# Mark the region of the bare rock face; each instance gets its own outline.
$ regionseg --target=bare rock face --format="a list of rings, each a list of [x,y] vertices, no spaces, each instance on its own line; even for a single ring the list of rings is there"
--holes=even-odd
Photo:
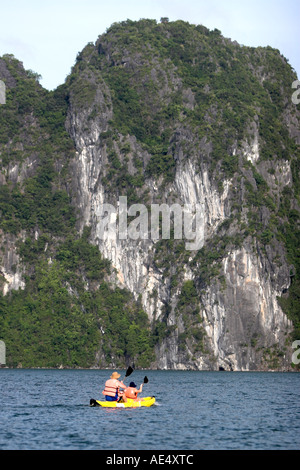
[[[25,287],[24,274],[24,269],[21,263],[20,258],[17,252],[16,245],[17,238],[14,236],[10,236],[6,235],[5,238],[2,233],[2,244],[4,240],[5,249],[1,261],[0,269],[1,277],[1,286],[3,295],[6,295],[9,291],[14,290],[22,289]]]
[[[207,327],[213,340],[215,352],[219,359],[219,366],[227,370],[255,370],[258,364],[262,364],[266,348],[271,347],[275,356],[277,350],[285,350],[285,338],[292,326],[283,313],[277,302],[277,296],[281,292],[276,292],[274,280],[264,268],[262,259],[254,253],[246,246],[229,254],[223,261],[223,269],[226,286],[222,292],[216,291],[207,295],[207,304],[206,315]],[[271,353],[265,358],[271,361]]]
[[[146,181],[150,203],[154,203],[158,196],[171,206],[175,199],[180,205],[198,206],[200,212],[197,228],[197,250],[190,250],[186,261],[181,264],[177,288],[171,289],[171,273],[166,277],[155,261],[157,241],[151,239],[150,233],[145,239],[131,240],[121,240],[118,235],[119,226],[116,218],[116,231],[101,232],[103,220],[103,204],[113,203],[118,211],[118,202],[113,192],[108,192],[103,181],[107,173],[108,151],[103,135],[108,129],[108,121],[112,115],[112,106],[108,92],[104,100],[104,86],[98,88],[91,108],[80,110],[71,102],[67,124],[68,129],[75,142],[77,153],[72,163],[72,188],[73,200],[80,212],[78,223],[79,231],[87,224],[91,227],[92,240],[106,258],[110,259],[116,271],[119,284],[129,289],[139,298],[152,323],[163,319],[166,305],[170,305],[166,323],[172,332],[156,346],[157,361],[153,366],[158,368],[191,369],[254,370],[289,366],[289,355],[286,348],[286,337],[292,330],[292,324],[280,308],[277,299],[290,285],[289,266],[284,257],[284,249],[279,245],[263,252],[253,237],[248,237],[240,247],[225,252],[221,262],[219,275],[208,284],[204,291],[199,287],[196,305],[199,310],[203,348],[195,352],[196,339],[186,340],[184,352],[180,347],[180,338],[186,331],[186,326],[177,307],[183,283],[188,280],[198,281],[198,265],[191,262],[197,254],[216,234],[223,223],[232,216],[232,189],[234,181],[229,179],[224,181],[222,191],[218,191],[206,165],[196,169],[195,159],[187,159],[180,148],[183,141],[177,136],[177,160],[174,181],[162,190],[157,180]],[[245,158],[254,164],[259,157],[259,150],[257,129],[254,125],[251,143],[241,148]],[[128,141],[130,150],[142,161],[149,159],[134,137],[118,135],[117,150],[123,141]],[[288,185],[289,169],[282,166],[279,175]],[[88,118],[96,106],[104,111],[95,120]],[[277,255],[282,259],[280,265],[273,261]],[[203,142],[201,152],[209,151]]]

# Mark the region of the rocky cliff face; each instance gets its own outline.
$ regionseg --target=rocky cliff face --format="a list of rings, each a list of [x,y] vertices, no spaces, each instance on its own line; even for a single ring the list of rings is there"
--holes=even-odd
[[[69,131],[75,138],[77,154],[72,163],[73,182],[72,189],[80,215],[78,222],[80,231],[85,225],[92,226],[92,242],[97,245],[105,257],[111,260],[121,286],[125,286],[142,299],[142,304],[151,321],[161,319],[166,303],[172,306],[167,322],[168,326],[176,326],[172,334],[157,347],[157,368],[194,369],[255,370],[259,368],[277,367],[276,359],[278,351],[287,351],[283,355],[285,368],[289,363],[286,340],[293,327],[276,300],[290,285],[289,266],[281,252],[283,264],[279,267],[271,261],[275,253],[260,253],[253,239],[246,240],[242,247],[228,251],[222,260],[221,272],[224,277],[224,285],[213,281],[199,297],[196,302],[199,306],[207,352],[196,356],[187,348],[183,354],[179,352],[178,334],[185,332],[185,326],[175,312],[180,292],[180,286],[173,293],[170,288],[170,281],[154,264],[155,244],[152,240],[119,240],[118,235],[118,226],[116,233],[109,233],[103,238],[98,237],[102,205],[110,201],[110,195],[105,193],[105,188],[101,180],[107,160],[99,138],[104,129],[95,125],[86,133],[80,132],[85,117],[75,118],[70,111],[68,125]],[[192,161],[186,162],[184,158],[177,163],[174,182],[165,191],[165,200],[171,202],[171,195],[176,193],[176,200],[193,206],[199,202],[203,205],[203,213],[197,229],[200,242],[199,250],[215,234],[219,226],[230,217],[230,196],[231,180],[225,182],[223,191],[220,195],[210,178],[207,169],[198,173]],[[181,266],[182,282],[188,280],[197,280],[197,266],[191,267],[189,260]],[[149,182],[150,198],[154,202],[158,189],[155,182]],[[258,151],[256,142],[246,155],[251,160]],[[286,168],[284,184],[289,184],[290,172]],[[135,142],[134,152],[141,152]],[[194,258],[194,251],[190,251],[189,258]]]
[[[108,173],[110,148],[107,142],[107,134],[114,116],[114,106],[111,97],[113,91],[103,82],[96,86],[99,72],[105,77],[105,64],[125,68],[130,76],[138,77],[147,60],[119,46],[114,50],[114,35],[99,38],[98,43],[84,53],[81,60],[91,64],[97,55],[100,64],[96,70],[89,68],[89,80],[96,88],[90,107],[81,107],[71,89],[67,127],[75,142],[77,153],[72,163],[72,189],[77,206],[80,210],[78,225],[80,231],[86,225],[92,226],[92,241],[115,267],[120,285],[125,286],[142,299],[142,304],[152,323],[162,320],[170,332],[156,345],[157,357],[155,365],[160,368],[244,370],[288,366],[290,351],[285,342],[293,327],[278,303],[278,298],[290,287],[290,268],[283,244],[273,239],[272,246],[260,244],[254,234],[242,237],[237,247],[231,239],[219,257],[218,269],[208,282],[201,282],[201,263],[210,263],[209,259],[197,259],[197,252],[207,245],[207,253],[211,248],[210,241],[225,236],[236,237],[240,232],[241,220],[249,223],[245,183],[251,182],[256,186],[253,169],[265,177],[274,197],[278,197],[282,188],[289,186],[292,181],[290,161],[261,161],[262,140],[259,134],[260,123],[256,116],[249,126],[247,138],[233,140],[229,153],[239,161],[240,175],[236,172],[223,179],[221,191],[209,162],[213,145],[206,135],[201,140],[189,126],[188,119],[179,119],[173,127],[167,150],[174,158],[173,180],[163,185],[163,177],[145,176],[142,189],[147,189],[147,202],[153,204],[159,201],[172,205],[175,201],[182,206],[198,204],[197,250],[186,250],[184,259],[180,256],[168,270],[161,267],[164,263],[157,262],[157,256],[169,257],[149,235],[146,240],[120,240],[117,231],[100,236],[103,219],[101,212],[104,203],[116,203],[116,196],[122,193],[118,187],[108,190],[105,183]],[[184,83],[173,64],[158,70],[157,63],[162,63],[160,57],[150,60],[152,83],[159,85],[158,73],[161,75],[160,99],[165,99],[180,89],[187,110],[195,107],[194,93]],[[127,145],[128,172],[135,175],[134,158],[142,163],[143,169],[152,157],[135,135],[118,133],[114,137],[113,149],[120,162],[124,161],[123,146]],[[193,299],[194,308],[198,311],[198,318],[186,319],[190,314],[179,308],[182,288],[187,281],[194,282],[197,294]],[[206,120],[215,124],[216,104],[207,111]],[[266,207],[261,207],[260,217],[268,219],[271,211]],[[241,208],[238,224],[236,207],[237,201]],[[136,202],[145,203],[142,197]],[[191,329],[194,333],[189,335],[187,329]],[[111,58],[118,55],[117,61]],[[166,78],[169,72],[169,84]]]
[[[150,366],[160,368],[213,370],[287,370],[292,362],[291,335],[295,326],[281,306],[280,298],[288,294],[295,271],[286,241],[276,230],[288,220],[283,208],[284,193],[291,195],[288,211],[299,211],[294,180],[298,177],[299,113],[287,95],[293,74],[278,51],[242,47],[203,27],[196,28],[183,23],[158,25],[147,20],[137,23],[127,22],[114,26],[94,44],[89,44],[79,56],[66,85],[68,90],[66,129],[77,150],[69,162],[67,189],[77,213],[76,229],[81,235],[86,226],[90,226],[90,240],[113,265],[118,285],[131,291],[147,313],[155,338],[155,359]],[[143,204],[150,220],[152,204],[193,208],[195,240],[175,239],[172,230],[169,240],[153,239],[149,230],[142,238],[141,226],[136,228],[137,238],[120,239],[120,199],[127,197],[127,210],[134,204]],[[12,262],[18,266],[14,279],[5,274],[11,289],[22,287],[20,262],[14,258]],[[116,209],[110,219],[112,230],[103,230],[105,216],[104,203]],[[276,66],[284,70],[284,84],[279,86]],[[8,272],[9,249],[2,261],[2,271]]]

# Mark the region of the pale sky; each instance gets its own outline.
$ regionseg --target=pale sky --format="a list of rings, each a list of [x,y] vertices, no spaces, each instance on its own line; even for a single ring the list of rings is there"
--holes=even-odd
[[[110,27],[112,23],[129,19],[134,20],[146,18],[159,20],[166,15],[170,21],[183,20],[193,24],[201,24],[211,29],[218,28],[224,36],[247,46],[270,46],[280,50],[300,77],[300,0],[109,0],[0,0],[0,56],[6,53],[11,53],[24,64],[25,69],[31,69],[42,76],[41,85],[50,90],[63,83],[75,62],[77,53],[83,49],[88,42],[93,42]]]

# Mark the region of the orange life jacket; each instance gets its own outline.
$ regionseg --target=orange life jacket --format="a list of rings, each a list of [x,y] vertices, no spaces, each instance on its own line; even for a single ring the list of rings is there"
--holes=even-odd
[[[131,387],[127,387],[125,391],[125,396],[128,398],[135,399],[137,397],[138,393],[136,388]]]
[[[114,379],[108,379],[105,384],[105,388],[102,393],[107,396],[115,397],[117,393],[119,390],[120,383],[118,380]]]

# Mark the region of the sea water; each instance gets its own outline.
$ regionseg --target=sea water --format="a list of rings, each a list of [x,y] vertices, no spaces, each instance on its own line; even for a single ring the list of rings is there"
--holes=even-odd
[[[300,449],[300,416],[299,393],[300,373],[250,372],[155,371],[136,371],[124,381],[128,384],[133,379],[139,387],[146,374],[149,380],[143,389],[143,396],[156,395],[156,405],[149,408],[123,409],[108,409],[89,406],[90,398],[102,399],[101,390],[112,372],[107,370],[44,370],[0,369],[0,450],[7,450],[174,450],[291,450]]]

